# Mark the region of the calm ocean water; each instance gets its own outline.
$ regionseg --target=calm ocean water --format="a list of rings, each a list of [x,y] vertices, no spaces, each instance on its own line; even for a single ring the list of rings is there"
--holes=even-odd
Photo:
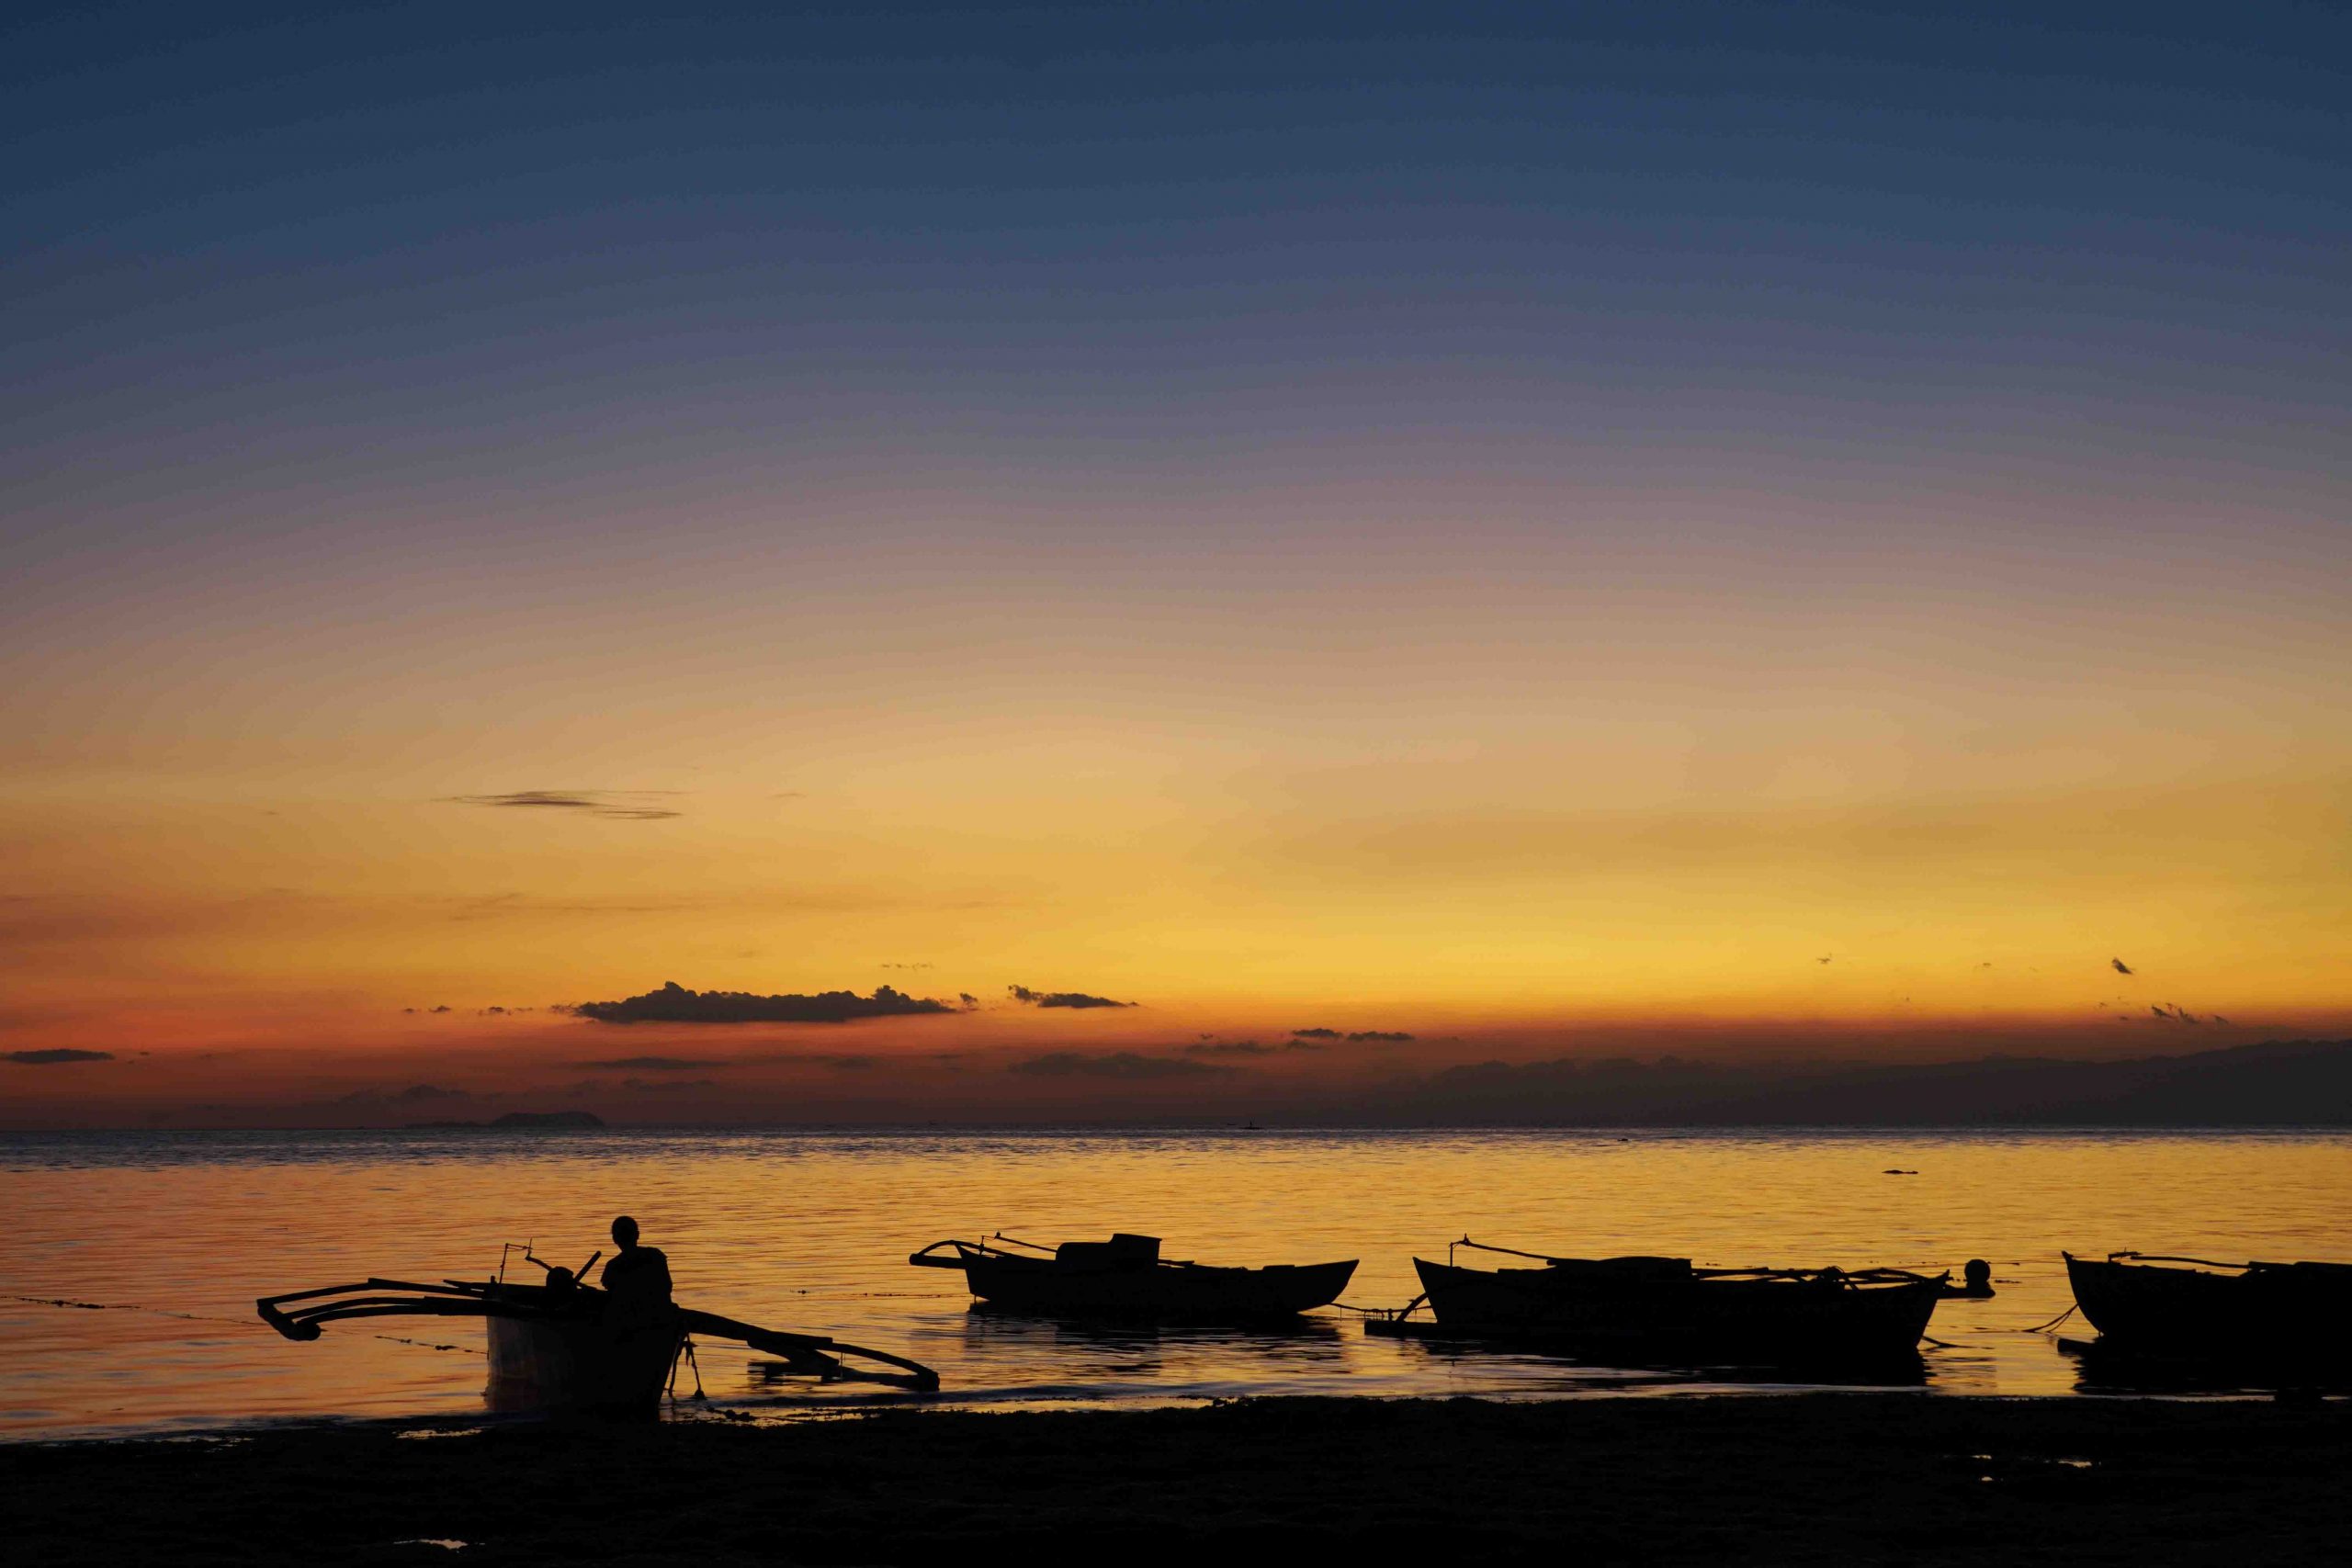
[[[424,1320],[336,1326],[308,1346],[280,1340],[252,1315],[254,1296],[377,1275],[428,1280],[488,1274],[503,1241],[535,1239],[543,1257],[575,1263],[604,1244],[609,1216],[632,1212],[670,1258],[682,1302],[776,1326],[820,1332],[918,1357],[942,1371],[948,1403],[994,1406],[1105,1405],[1272,1393],[1542,1397],[1732,1387],[1723,1373],[1678,1375],[1365,1337],[1346,1314],[1320,1314],[1287,1334],[1096,1329],[970,1313],[959,1274],[907,1268],[907,1253],[941,1236],[1003,1232],[1045,1243],[1125,1229],[1164,1235],[1170,1256],[1237,1263],[1362,1258],[1346,1302],[1395,1307],[1414,1294],[1411,1261],[1462,1235],[1559,1254],[1672,1253],[1707,1263],[1950,1268],[1990,1258],[2000,1295],[1939,1306],[1923,1386],[1950,1394],[2064,1394],[2084,1389],[2077,1360],[2031,1328],[2070,1304],[2058,1252],[2127,1248],[2226,1258],[2352,1258],[2352,1137],[2341,1133],[1626,1133],[1611,1132],[775,1132],[142,1134],[0,1134],[9,1239],[0,1254],[0,1333],[7,1357],[0,1433],[17,1438],[198,1428],[257,1420],[479,1413],[483,1372],[480,1325]],[[778,1417],[873,1397],[762,1386],[741,1350],[707,1347],[701,1369],[713,1405]],[[64,1297],[115,1310],[62,1309],[21,1299]]]

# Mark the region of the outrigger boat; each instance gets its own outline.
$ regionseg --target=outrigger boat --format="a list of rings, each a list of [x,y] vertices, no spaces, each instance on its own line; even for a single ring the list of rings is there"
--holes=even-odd
[[[670,1305],[635,1313],[621,1310],[605,1291],[580,1282],[601,1252],[577,1271],[547,1264],[525,1249],[523,1256],[547,1271],[544,1283],[527,1284],[505,1280],[503,1258],[497,1276],[488,1280],[447,1280],[434,1283],[379,1279],[262,1298],[255,1303],[261,1318],[288,1339],[311,1342],[330,1322],[392,1316],[480,1318],[486,1323],[490,1378],[485,1395],[493,1406],[648,1418],[655,1414],[682,1354],[690,1354],[689,1336],[735,1341],[780,1359],[786,1375],[814,1378],[821,1382],[865,1382],[924,1393],[939,1388],[937,1373],[912,1360],[821,1337],[769,1329],[718,1314]]]
[[[1406,1335],[1428,1332],[1553,1343],[1569,1348],[1790,1364],[1889,1362],[1912,1358],[1951,1277],[1891,1269],[1697,1269],[1687,1258],[1628,1257],[1597,1259],[1556,1258],[1477,1243],[1466,1237],[1450,1246],[1447,1263],[1414,1259],[1424,1292],[1395,1314],[1366,1320],[1368,1334]],[[1531,1259],[1541,1267],[1478,1269],[1454,1265],[1453,1252],[1463,1247]],[[1415,1323],[1410,1314],[1426,1303],[1434,1323]]]
[[[2108,1344],[2118,1349],[2157,1356],[2289,1362],[2352,1359],[2352,1264],[2308,1261],[2230,1263],[2125,1251],[2109,1254],[2103,1262],[2063,1253],[2077,1306]]]
[[[963,1270],[971,1293],[988,1307],[1052,1315],[1139,1317],[1206,1323],[1248,1322],[1292,1316],[1334,1302],[1352,1275],[1357,1260],[1253,1268],[1216,1266],[1161,1258],[1159,1238],[1117,1232],[1107,1242],[1069,1241],[1050,1247],[998,1234],[983,1240],[944,1239],[909,1256],[913,1266]]]

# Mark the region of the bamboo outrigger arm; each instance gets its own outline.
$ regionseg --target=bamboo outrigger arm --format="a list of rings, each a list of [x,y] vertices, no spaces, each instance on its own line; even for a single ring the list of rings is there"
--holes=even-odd
[[[935,1392],[941,1384],[936,1371],[911,1359],[821,1337],[772,1330],[705,1312],[681,1308],[681,1322],[687,1332],[714,1339],[731,1339],[781,1359],[795,1370],[818,1375],[825,1382],[861,1381],[905,1388],[914,1392]],[[899,1370],[893,1372],[871,1371],[844,1363],[845,1355]]]
[[[935,1242],[910,1255],[908,1261],[917,1267],[961,1269],[967,1253],[985,1250],[983,1246],[955,1238],[945,1238]],[[946,1253],[942,1253],[943,1248],[953,1249]]]
[[[546,1319],[550,1312],[527,1303],[501,1301],[462,1287],[371,1278],[367,1280],[257,1299],[256,1309],[263,1320],[288,1339],[304,1342],[318,1340],[325,1323],[355,1318],[398,1315]],[[287,1310],[288,1303],[312,1303]]]

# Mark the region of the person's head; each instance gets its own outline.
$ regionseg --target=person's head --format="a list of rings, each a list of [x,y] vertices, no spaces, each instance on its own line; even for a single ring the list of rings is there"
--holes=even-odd
[[[611,1224],[611,1235],[615,1243],[624,1249],[633,1247],[637,1244],[639,1233],[637,1222],[630,1216],[624,1215],[616,1218]]]

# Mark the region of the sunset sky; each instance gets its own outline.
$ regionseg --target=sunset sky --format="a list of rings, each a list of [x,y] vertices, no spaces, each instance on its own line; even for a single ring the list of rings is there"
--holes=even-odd
[[[2352,1030],[2352,24],[2342,8],[1645,5],[698,7],[94,7],[0,26],[0,1122],[408,1121],[581,1106],[620,1121],[1233,1111],[1490,1058],[1951,1059],[2013,1050],[2114,1056]],[[562,1010],[673,983],[694,992],[906,994],[945,1009],[831,1021],[622,1021]],[[1138,1005],[1041,1007],[1012,987]]]

